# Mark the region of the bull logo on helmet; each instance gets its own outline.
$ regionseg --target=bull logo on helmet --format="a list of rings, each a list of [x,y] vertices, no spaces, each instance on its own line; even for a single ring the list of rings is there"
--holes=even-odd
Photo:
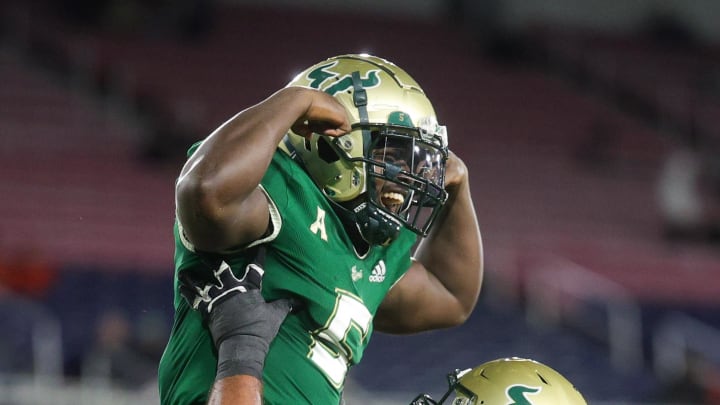
[[[328,79],[335,78],[335,83],[325,89],[324,92],[333,95],[349,89],[353,87],[352,75],[346,74],[341,78],[337,78],[340,74],[331,70],[331,68],[337,65],[339,61],[334,61],[331,63],[320,66],[307,74],[307,78],[311,80],[308,86],[317,89],[321,89],[321,87]],[[379,86],[381,82],[379,75],[380,69],[368,70],[368,72],[360,78],[361,84],[363,88],[371,88]]]
[[[509,405],[532,405],[533,403],[525,395],[529,395],[538,394],[542,389],[538,387],[531,387],[523,385],[514,385],[509,387],[506,392],[507,398],[514,402],[507,403]]]

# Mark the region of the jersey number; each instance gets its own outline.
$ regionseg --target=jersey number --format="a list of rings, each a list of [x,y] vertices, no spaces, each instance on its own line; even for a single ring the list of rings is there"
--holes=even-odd
[[[353,358],[354,348],[358,347],[366,337],[373,317],[360,298],[344,290],[336,289],[337,294],[334,310],[324,327],[317,330],[312,334],[312,341],[309,357],[324,373],[336,388],[342,387],[348,368],[348,362]],[[340,347],[340,351],[333,349]]]

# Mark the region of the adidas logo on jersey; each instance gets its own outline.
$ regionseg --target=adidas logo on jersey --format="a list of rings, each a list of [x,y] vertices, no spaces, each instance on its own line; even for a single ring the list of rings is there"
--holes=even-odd
[[[384,261],[380,260],[375,266],[372,270],[371,274],[369,277],[369,281],[375,283],[380,283],[384,281],[386,274],[386,267]]]

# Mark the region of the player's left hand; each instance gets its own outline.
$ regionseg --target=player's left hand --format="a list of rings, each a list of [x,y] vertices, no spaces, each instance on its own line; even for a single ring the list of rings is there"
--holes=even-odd
[[[465,164],[456,154],[449,150],[449,154],[445,170],[445,189],[450,192],[457,187],[467,181],[468,175],[468,170]]]
[[[200,311],[203,318],[207,318],[216,305],[235,294],[243,294],[253,290],[260,290],[264,271],[259,265],[252,263],[247,266],[243,277],[238,279],[233,273],[229,265],[223,261],[217,270],[213,270],[212,277],[206,278],[196,273],[188,271],[181,271],[179,275],[180,287],[180,292],[193,309]]]
[[[260,292],[264,270],[255,263],[248,265],[243,276],[239,278],[234,275],[229,265],[223,261],[210,280],[202,280],[190,271],[181,271],[179,277],[181,294],[194,309],[200,312],[209,330],[218,353],[218,378],[242,374],[246,374],[261,378],[264,360],[270,344],[278,332],[281,324],[293,307],[292,301],[288,299],[280,299],[267,303]]]
[[[179,277],[181,293],[194,310],[199,311],[210,329],[217,347],[224,336],[247,332],[243,328],[270,341],[275,335],[286,315],[292,310],[293,302],[288,299],[282,299],[266,303],[260,292],[264,271],[257,263],[252,263],[246,266],[244,275],[239,278],[234,275],[229,265],[223,261],[209,280],[189,271],[181,271]]]

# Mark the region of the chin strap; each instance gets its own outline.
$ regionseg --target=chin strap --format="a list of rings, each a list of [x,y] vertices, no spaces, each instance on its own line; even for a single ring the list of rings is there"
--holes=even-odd
[[[371,137],[370,132],[364,124],[368,124],[369,122],[367,107],[368,100],[367,96],[367,92],[362,85],[359,71],[355,71],[351,73],[353,89],[353,103],[358,111],[359,119],[362,126],[363,142],[363,152],[365,156],[368,156],[370,147]]]
[[[366,193],[371,196],[364,202],[359,205],[351,212],[358,225],[361,235],[368,243],[378,245],[389,245],[398,235],[402,225],[395,219],[385,214],[376,206],[369,202],[374,198],[375,190],[367,184],[371,177],[366,175]],[[363,142],[363,152],[366,157],[370,155],[371,139],[371,133],[365,124],[369,123],[367,108],[368,98],[366,89],[363,87],[359,71],[355,71],[351,73],[353,89],[353,103],[357,109],[361,126]]]
[[[379,209],[373,205],[364,202],[365,207],[354,215],[363,238],[370,244],[377,245],[387,246],[398,237],[402,225],[394,219],[386,215]]]

